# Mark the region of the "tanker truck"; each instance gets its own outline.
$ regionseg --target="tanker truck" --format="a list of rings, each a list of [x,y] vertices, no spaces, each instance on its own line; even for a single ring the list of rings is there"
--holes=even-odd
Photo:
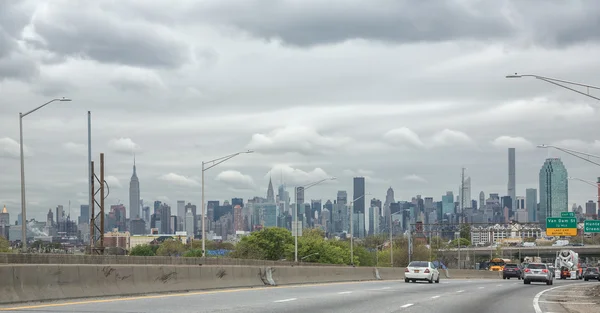
[[[579,279],[577,274],[579,261],[577,253],[571,250],[562,250],[557,253],[555,264],[556,269],[560,270],[560,279]]]

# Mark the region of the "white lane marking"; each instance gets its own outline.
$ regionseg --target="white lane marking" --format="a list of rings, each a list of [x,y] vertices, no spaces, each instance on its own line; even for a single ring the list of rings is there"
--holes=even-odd
[[[573,302],[555,301],[544,301],[542,300],[537,302],[542,303],[552,303],[556,304],[558,303],[568,305],[590,305],[595,304],[597,303],[587,302]]]
[[[547,289],[541,291],[534,296],[533,302],[533,306],[536,313],[543,313],[539,305],[540,300],[539,300],[541,296],[545,293],[549,291],[554,290],[558,288],[564,287],[568,287],[570,285],[563,285],[565,286],[560,286],[554,287]]]
[[[441,296],[438,295],[436,296],[430,297],[433,299],[439,298]]]
[[[349,294],[353,292],[351,291],[346,291],[342,292],[338,292],[338,294]]]
[[[504,286],[501,284],[497,284],[499,285],[495,285],[498,287]]]
[[[404,304],[406,305],[402,305],[401,308],[407,308],[414,305],[415,304]]]
[[[589,296],[575,295],[568,295],[569,298],[578,298],[576,297],[583,298],[590,298]],[[564,294],[546,294],[546,297],[555,297],[564,296]]]
[[[479,289],[484,289],[486,287],[481,286],[479,287],[477,288]]]
[[[464,290],[461,290],[457,291],[457,293],[461,293],[465,291]]]
[[[384,290],[389,289],[392,287],[383,287],[379,290]]]
[[[288,298],[290,299],[286,299],[274,301],[276,303],[286,302],[293,301],[297,300],[297,298]]]

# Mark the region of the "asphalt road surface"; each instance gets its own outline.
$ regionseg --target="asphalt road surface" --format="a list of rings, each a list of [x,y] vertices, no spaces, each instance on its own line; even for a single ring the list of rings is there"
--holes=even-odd
[[[455,279],[442,280],[440,284],[418,283],[406,283],[402,281],[380,281],[270,287],[246,289],[235,289],[152,295],[123,298],[90,299],[70,301],[27,304],[0,307],[0,311],[17,312],[68,312],[105,313],[109,312],[128,313],[147,312],[151,313],[246,312],[312,312],[377,313],[381,312],[432,313],[463,313],[467,312],[490,313],[503,313],[510,312],[529,313],[568,312],[558,310],[559,302],[546,299],[553,294],[565,293],[559,289],[549,289],[559,287],[565,290],[600,284],[599,282],[563,281],[556,280],[554,285],[537,284],[525,285],[519,280],[490,280],[476,279],[470,280]],[[576,296],[577,291],[571,291]]]

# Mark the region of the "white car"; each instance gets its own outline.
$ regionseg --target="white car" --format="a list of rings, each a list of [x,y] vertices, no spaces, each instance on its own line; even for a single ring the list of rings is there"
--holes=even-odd
[[[430,283],[439,283],[440,279],[440,275],[438,269],[434,266],[432,262],[424,261],[412,261],[405,270],[405,282],[407,283],[410,281],[414,282],[419,281],[427,281]]]

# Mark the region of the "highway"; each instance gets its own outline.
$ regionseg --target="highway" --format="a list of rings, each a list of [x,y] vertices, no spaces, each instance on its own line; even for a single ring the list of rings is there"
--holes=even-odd
[[[236,312],[361,312],[452,313],[474,312],[483,313],[498,313],[515,312],[526,313],[567,312],[553,296],[580,292],[567,289],[596,286],[599,282],[558,281],[552,286],[541,284],[524,285],[521,281],[515,279],[507,280],[478,279],[468,280],[442,280],[440,284],[418,283],[406,283],[402,281],[386,281],[335,283],[314,285],[305,285],[215,290],[172,294],[163,294],[124,298],[92,299],[1,306],[0,311],[13,312],[116,312],[120,313],[143,312],[161,313]],[[592,302],[588,299],[579,301]]]

